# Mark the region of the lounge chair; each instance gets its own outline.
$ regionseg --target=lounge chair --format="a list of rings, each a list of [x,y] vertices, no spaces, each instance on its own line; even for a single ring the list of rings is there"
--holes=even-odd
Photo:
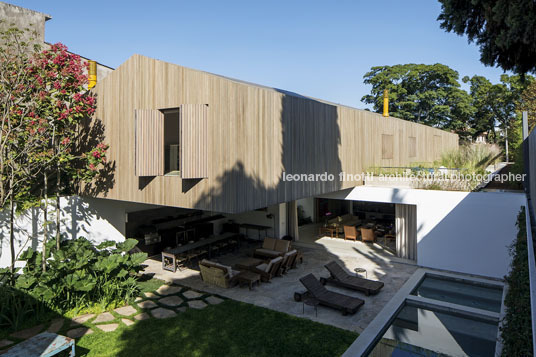
[[[271,260],[267,263],[263,263],[258,265],[254,267],[246,266],[238,264],[236,267],[240,270],[247,270],[256,273],[260,275],[263,282],[269,282],[275,275],[276,277],[280,267],[283,260],[284,259],[280,256]]]
[[[373,229],[371,228],[361,228],[361,233],[362,241],[365,242],[371,242],[371,243],[375,242],[375,233]]]
[[[344,240],[352,240],[356,241],[358,237],[358,232],[355,226],[352,226],[344,225]]]
[[[343,311],[343,315],[354,314],[364,303],[364,301],[358,298],[350,296],[327,290],[315,277],[313,274],[308,274],[300,279],[300,281],[305,287],[307,289],[307,293],[319,301],[319,304]],[[303,295],[295,294],[295,299],[300,301]]]
[[[298,250],[294,249],[285,254],[278,273],[278,276],[285,274],[291,269],[298,255]]]
[[[271,238],[267,238],[264,239],[262,247],[255,250],[254,255],[255,257],[266,258],[272,259],[279,256],[283,257],[285,253],[289,251],[290,247],[290,241],[279,239]]]
[[[202,280],[209,284],[218,286],[224,288],[228,288],[233,286],[237,284],[237,277],[240,271],[234,271],[231,267],[220,264],[216,262],[210,261],[203,259],[199,264],[200,271]]]
[[[327,278],[321,278],[320,282],[324,284],[327,283],[331,283],[346,288],[362,292],[367,296],[378,293],[384,285],[384,283],[380,281],[371,280],[352,275],[348,273],[338,264],[334,260],[325,265],[326,269],[329,271],[331,276]]]

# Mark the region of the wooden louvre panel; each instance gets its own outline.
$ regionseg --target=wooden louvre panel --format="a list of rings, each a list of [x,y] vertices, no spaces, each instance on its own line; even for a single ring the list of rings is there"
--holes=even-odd
[[[433,136],[434,154],[434,158],[432,159],[436,160],[441,158],[442,150],[442,140],[441,136],[437,135],[435,135]]]
[[[386,134],[382,134],[382,159],[393,159],[394,147],[394,139],[393,135]]]
[[[164,174],[164,114],[158,110],[148,109],[137,109],[135,112],[135,158],[135,171],[137,176],[158,176]]]
[[[204,104],[182,104],[180,107],[180,126],[181,166],[180,171],[182,179],[195,179],[208,177],[208,105]]]
[[[416,147],[417,149],[416,141],[416,137],[412,136],[408,137],[408,157],[413,158],[415,158],[417,154],[417,152]]]

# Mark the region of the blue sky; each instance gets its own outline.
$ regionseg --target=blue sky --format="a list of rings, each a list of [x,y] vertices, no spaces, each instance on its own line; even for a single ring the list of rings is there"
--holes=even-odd
[[[363,83],[363,76],[372,66],[408,63],[443,63],[458,71],[461,76],[479,74],[497,82],[503,70],[483,66],[479,61],[479,52],[475,44],[467,44],[467,39],[441,30],[436,19],[440,12],[440,4],[434,0],[396,0],[374,1],[355,0],[319,1],[278,0],[262,1],[208,1],[202,0],[180,1],[87,1],[41,0],[11,1],[6,2],[47,13],[53,17],[46,26],[46,41],[51,42],[63,42],[72,51],[116,68],[135,53],[226,76],[292,91],[302,94],[360,108],[367,107],[359,100],[371,89]]]

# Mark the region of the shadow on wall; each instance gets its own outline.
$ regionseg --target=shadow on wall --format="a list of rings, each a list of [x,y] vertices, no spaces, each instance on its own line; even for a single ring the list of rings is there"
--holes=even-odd
[[[325,192],[340,190],[339,172],[343,171],[338,151],[341,139],[337,110],[335,106],[282,92],[282,109],[280,118],[281,134],[263,138],[266,142],[265,146],[247,133],[245,121],[258,120],[267,125],[273,126],[266,117],[256,118],[247,117],[247,107],[240,117],[243,122],[236,126],[242,129],[233,133],[236,137],[230,138],[228,142],[241,141],[246,148],[258,148],[263,156],[258,156],[253,160],[246,161],[244,152],[238,152],[234,165],[214,180],[215,182],[209,192],[200,197],[194,204],[194,208],[214,211],[240,213]],[[314,174],[333,173],[335,180],[326,182],[295,182],[283,181],[282,172],[290,174]],[[261,168],[271,166],[282,171],[275,173],[279,181],[274,185],[266,185],[266,171],[260,172]],[[271,161],[271,155],[281,151],[281,157]]]

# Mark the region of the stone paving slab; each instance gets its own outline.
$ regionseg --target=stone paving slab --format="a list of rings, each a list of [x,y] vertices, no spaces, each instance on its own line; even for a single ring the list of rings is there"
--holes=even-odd
[[[149,299],[157,298],[158,296],[151,292],[145,292],[144,294],[146,298],[151,298]]]
[[[196,292],[192,290],[185,291],[182,295],[188,299],[195,299],[201,297],[203,294]]]
[[[93,323],[99,323],[108,322],[113,320],[116,318],[109,312],[105,312],[100,314],[93,320]]]
[[[224,300],[215,296],[211,296],[205,299],[208,303],[212,305],[216,305],[222,303]]]
[[[147,300],[149,301],[143,301],[138,303],[138,305],[140,308],[147,309],[153,308],[159,306],[153,301]]]
[[[174,307],[181,305],[183,302],[183,300],[178,296],[169,296],[167,297],[161,298],[161,299],[157,301],[162,304],[167,306]]]
[[[125,306],[115,309],[114,311],[120,315],[125,316],[129,316],[135,314],[137,311],[134,307],[130,306]]]
[[[135,323],[136,322],[134,322],[131,320],[123,318],[121,321],[125,324],[125,325],[130,326]]]
[[[67,332],[67,336],[73,338],[79,338],[86,335],[93,333],[93,330],[90,329],[86,327],[80,327],[78,328],[72,329]]]
[[[140,301],[144,299],[141,297],[136,297],[135,302],[139,302]]]
[[[92,313],[90,314],[86,314],[78,316],[72,319],[72,321],[71,325],[75,325],[84,323],[86,322],[95,316],[96,315]]]
[[[47,332],[56,333],[61,329],[64,323],[64,319],[62,318],[55,318],[51,323],[51,324],[47,330]]]
[[[139,314],[135,316],[134,315],[134,319],[138,320],[142,321],[140,320],[145,320],[150,318],[150,315],[147,313],[143,313]]]
[[[175,286],[165,285],[161,285],[156,291],[158,294],[166,296],[167,295],[171,295],[179,293],[182,289],[181,287]]]
[[[192,301],[188,301],[188,304],[190,308],[201,309],[205,308],[207,305],[206,303],[200,300],[194,300]]]
[[[163,308],[158,308],[151,311],[152,316],[158,319],[161,319],[168,318],[176,316],[176,313],[172,310],[167,309]]]
[[[22,330],[11,333],[10,336],[16,338],[23,339],[27,339],[32,337],[36,335],[42,331],[44,326],[45,325],[41,324],[36,326]]]
[[[118,328],[119,324],[115,323],[111,323],[113,324],[105,324],[97,325],[97,329],[98,328],[105,332],[110,332],[114,331]]]

